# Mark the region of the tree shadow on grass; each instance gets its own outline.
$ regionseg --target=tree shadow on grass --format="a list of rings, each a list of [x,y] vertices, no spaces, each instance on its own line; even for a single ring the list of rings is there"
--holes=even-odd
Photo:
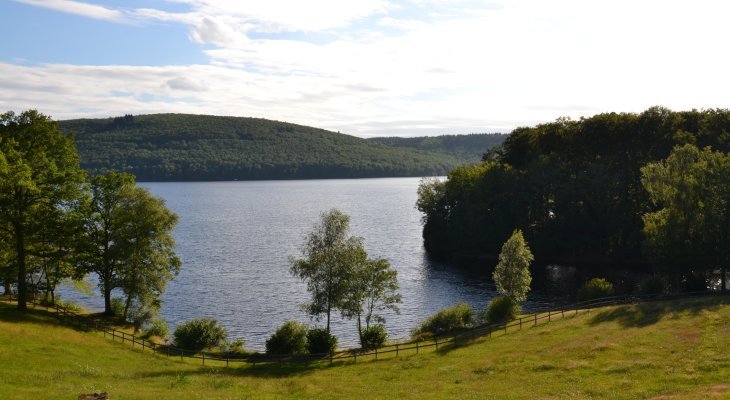
[[[329,365],[319,364],[293,363],[280,365],[274,363],[258,364],[254,367],[251,363],[242,363],[239,365],[232,363],[230,367],[218,366],[192,366],[197,369],[186,371],[174,371],[140,372],[135,375],[140,378],[155,378],[168,376],[172,378],[178,378],[180,374],[205,376],[214,375],[224,377],[238,377],[281,378],[285,378],[305,376],[329,367]]]
[[[685,314],[696,315],[705,310],[717,310],[721,305],[730,303],[730,297],[726,296],[718,296],[710,298],[696,298],[667,301],[641,303],[632,305],[619,306],[606,311],[602,311],[595,315],[587,324],[594,326],[606,322],[616,321],[623,327],[644,327],[655,324],[665,317],[676,318],[680,318],[681,314]]]

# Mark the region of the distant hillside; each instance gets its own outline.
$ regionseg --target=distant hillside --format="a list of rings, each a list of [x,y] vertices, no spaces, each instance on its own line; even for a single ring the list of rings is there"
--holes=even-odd
[[[329,178],[347,178],[442,175],[465,160],[454,155],[399,146],[391,147],[377,142],[315,128],[264,119],[177,114],[156,114],[99,119],[83,119],[59,121],[60,130],[65,133],[74,133],[82,167],[94,173],[115,169],[135,174],[140,181],[162,181],[284,179]]]
[[[494,145],[500,145],[509,134],[494,133],[490,134],[483,133],[481,134],[457,135],[449,135],[430,137],[416,137],[412,138],[394,137],[381,137],[369,139],[372,141],[393,147],[409,148],[432,152],[436,152],[451,155],[465,162],[474,162],[479,161],[484,153]]]

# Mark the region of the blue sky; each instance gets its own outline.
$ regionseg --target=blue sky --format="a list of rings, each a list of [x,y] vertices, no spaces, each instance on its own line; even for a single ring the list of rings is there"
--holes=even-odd
[[[725,2],[707,0],[683,1],[475,0],[310,0],[306,2],[286,0],[150,0],[146,1],[4,0],[0,2],[0,34],[7,39],[0,48],[0,111],[35,108],[58,119],[164,112],[178,112],[261,117],[310,125],[362,136],[397,135],[401,136],[509,131],[515,127],[549,121],[565,116],[576,118],[606,111],[641,111],[656,104],[678,109],[730,107],[730,84],[726,71],[730,58],[725,50],[730,28],[726,21],[730,8]]]

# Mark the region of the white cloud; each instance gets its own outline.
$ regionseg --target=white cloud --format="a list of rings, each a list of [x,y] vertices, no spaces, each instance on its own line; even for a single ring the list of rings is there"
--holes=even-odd
[[[90,18],[120,22],[124,21],[124,15],[122,12],[96,5],[70,0],[14,0],[14,1],[26,4],[55,10],[71,14],[74,14]]]
[[[657,104],[676,109],[730,107],[730,80],[724,79],[730,55],[723,51],[730,27],[724,20],[730,8],[726,3],[697,0],[689,8],[686,2],[616,0],[609,2],[519,0],[475,8],[478,2],[419,1],[421,8],[430,3],[437,5],[427,18],[410,11],[408,2],[396,5],[378,1],[245,2],[245,6],[224,1],[183,0],[192,7],[188,13],[173,13],[149,9],[130,10],[130,16],[187,24],[192,40],[213,46],[205,50],[209,65],[153,67],[48,65],[38,66],[0,64],[0,103],[0,110],[36,107],[58,118],[117,115],[126,113],[186,112],[263,117],[300,123],[361,135],[461,133],[485,131],[508,131],[517,126],[549,121],[561,116],[578,117],[604,111],[639,111]],[[286,35],[286,39],[255,39],[257,33],[311,31],[326,32],[332,40],[312,43],[304,36]],[[373,16],[368,29],[355,31],[348,28],[352,23]]]

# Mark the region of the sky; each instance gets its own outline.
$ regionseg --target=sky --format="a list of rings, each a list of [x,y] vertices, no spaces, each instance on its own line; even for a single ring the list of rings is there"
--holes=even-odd
[[[58,120],[167,112],[258,117],[319,127],[362,137],[508,132],[519,126],[529,126],[563,117],[578,118],[604,112],[640,112],[656,104],[675,110],[730,108],[730,54],[728,50],[730,2],[703,0],[662,1],[644,0],[493,0],[107,0],[101,1],[49,0],[0,0],[0,35],[5,38],[0,49],[0,112],[36,109]]]

